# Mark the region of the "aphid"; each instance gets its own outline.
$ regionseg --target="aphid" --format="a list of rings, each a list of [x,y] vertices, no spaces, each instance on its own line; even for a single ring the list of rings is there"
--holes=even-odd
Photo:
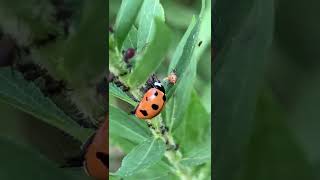
[[[126,63],[129,63],[130,59],[132,59],[134,57],[136,50],[133,48],[128,48],[127,50],[123,50],[122,52],[124,60]]]
[[[171,84],[175,84],[177,80],[176,70],[172,70],[174,71],[170,73],[165,79],[167,79]]]
[[[202,42],[201,40],[198,44],[199,48],[201,46]]]
[[[147,92],[144,95],[140,102],[132,113],[135,114],[136,117],[140,119],[151,119],[159,114],[163,108],[165,104],[166,99],[165,90],[160,81],[152,81],[154,82],[147,81],[147,84],[150,84],[151,88],[148,88]]]

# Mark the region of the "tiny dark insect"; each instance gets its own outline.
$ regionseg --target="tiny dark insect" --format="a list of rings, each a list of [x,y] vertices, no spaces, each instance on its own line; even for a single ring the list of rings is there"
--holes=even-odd
[[[129,63],[130,59],[132,59],[134,57],[136,50],[133,48],[128,48],[127,50],[123,50],[122,52],[124,60],[126,63]]]
[[[199,48],[201,46],[202,42],[201,40],[198,44]]]

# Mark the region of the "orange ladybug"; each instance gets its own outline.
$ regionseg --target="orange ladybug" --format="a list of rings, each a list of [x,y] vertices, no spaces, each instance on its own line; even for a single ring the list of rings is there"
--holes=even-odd
[[[135,114],[136,117],[140,119],[151,119],[159,114],[163,108],[165,104],[166,99],[165,90],[160,81],[155,81],[157,82],[152,83],[151,88],[147,90],[143,97],[135,109],[132,113]]]
[[[106,119],[102,126],[100,127],[92,138],[93,139],[88,141],[89,145],[85,147],[86,151],[84,158],[84,167],[88,175],[98,180],[107,180],[108,175],[109,159],[109,147],[107,135],[109,126],[108,123],[108,117],[106,117]]]
[[[108,115],[107,115],[105,120],[101,127],[97,130],[95,134],[90,137],[87,142],[83,145],[82,150],[80,155],[69,159],[67,160],[67,164],[62,166],[63,167],[83,167],[88,175],[98,180],[106,180],[108,179],[109,169],[109,149],[108,136],[107,138],[109,125],[108,124]]]

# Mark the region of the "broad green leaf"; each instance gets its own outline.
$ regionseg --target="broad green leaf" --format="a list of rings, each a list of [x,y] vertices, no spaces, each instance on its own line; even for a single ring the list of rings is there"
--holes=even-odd
[[[138,103],[133,100],[124,92],[118,87],[114,84],[113,83],[109,83],[109,95],[116,97],[126,102],[127,102],[132,105],[134,106],[138,105],[136,104]]]
[[[186,82],[186,78],[192,78],[188,80],[191,82],[194,80],[192,75],[191,74],[195,73],[195,70],[193,70],[187,69],[191,67],[193,68],[197,67],[195,62],[194,65],[190,65],[190,64],[193,58],[196,62],[196,57],[194,53],[195,48],[198,48],[198,41],[199,30],[201,23],[201,18],[200,20],[198,16],[195,21],[195,22],[194,26],[192,20],[190,27],[192,27],[191,33],[187,32],[190,30],[188,29],[186,33],[180,42],[175,52],[169,67],[168,72],[169,74],[174,68],[176,71],[176,73],[178,77],[177,83],[171,88],[167,94],[167,99],[170,99],[173,93],[177,94],[176,89],[176,88],[180,88],[180,90],[186,86],[187,86]],[[184,85],[180,85],[180,83],[183,81],[184,81]],[[188,77],[186,76],[184,75],[188,75]],[[185,93],[188,94],[188,92]],[[191,84],[193,83],[188,83]]]
[[[3,162],[0,166],[0,179],[6,180],[35,179],[57,180],[58,179],[67,179],[69,180],[76,179],[66,173],[61,169],[53,162],[47,159],[42,155],[26,146],[15,143],[11,140],[1,137],[0,142],[1,149],[0,150],[0,157]]]
[[[125,112],[118,108],[111,105],[112,106],[109,106],[110,119],[109,126],[109,133],[112,135],[116,135],[134,142],[139,143],[145,140],[149,137],[151,136],[151,135],[146,126],[142,121],[138,119],[133,115],[129,115],[129,113]]]
[[[141,0],[133,0],[135,1],[129,0],[122,0],[122,1],[119,12],[117,16],[116,22],[115,25],[115,31],[117,42],[117,43],[119,50],[122,46],[123,41],[125,40],[131,28],[134,23],[138,13],[143,1]]]
[[[186,45],[187,39],[191,36],[193,35],[191,33],[195,27],[197,22],[195,17],[194,16],[191,20],[190,24],[189,24],[188,28],[184,34],[177,47],[174,53],[169,66],[168,73],[169,74],[174,69],[175,69],[180,60],[182,55],[184,52],[184,48]]]
[[[138,31],[136,27],[134,26],[132,26],[131,30],[130,30],[128,35],[125,40],[122,47],[122,50],[127,50],[125,49],[132,48],[137,49],[137,37]]]
[[[257,92],[261,83],[264,79],[263,75],[265,62],[265,53],[268,51],[271,44],[273,32],[274,6],[273,1],[256,0],[250,7],[249,15],[246,18],[246,22],[242,24],[241,29],[234,36],[230,37],[232,40],[217,56],[214,62],[214,75],[215,77],[213,87],[214,107],[213,107],[215,134],[215,147],[214,152],[216,176],[217,179],[233,179],[236,175],[229,172],[237,172],[241,164],[244,152],[252,134],[252,130],[254,123],[254,117]],[[229,9],[225,11],[220,17],[222,19],[228,16]],[[216,62],[223,62],[222,67],[216,68]],[[240,7],[232,5],[235,9]],[[225,26],[231,26],[234,24],[229,24]]]
[[[211,43],[211,0],[202,0],[203,3],[205,3],[205,7],[202,8],[200,15],[200,18],[199,16],[201,23],[199,29],[198,40],[196,48],[194,50],[194,58],[200,60],[200,58],[203,54],[207,48]],[[199,47],[199,44],[201,41],[201,45]],[[207,59],[205,60],[210,60],[208,59]],[[209,61],[208,64],[209,66]]]
[[[162,6],[159,1],[160,0],[144,0],[143,4],[139,13],[139,17],[138,38],[137,51],[140,52],[144,46],[148,46],[148,42],[149,44],[153,38],[155,31],[155,24],[154,20],[157,18],[163,22],[165,21],[164,11]]]
[[[194,89],[191,94],[191,98],[186,111],[185,115],[183,116],[183,120],[179,126],[173,133],[174,136],[177,141],[180,145],[184,153],[191,151],[194,147],[195,144],[201,144],[208,137],[210,130],[211,122],[211,118],[209,114],[208,114],[203,106],[199,97],[196,93]]]
[[[168,73],[172,71],[172,69],[176,69],[177,73],[178,79],[177,83],[168,91],[167,96],[168,102],[166,106],[166,110],[169,118],[166,119],[166,123],[168,124],[171,131],[178,127],[183,118],[188,106],[191,95],[193,84],[196,75],[197,63],[197,58],[192,58],[194,49],[197,43],[197,39],[199,31],[200,21],[198,17],[197,20],[191,22],[190,26],[181,40],[175,52],[172,60],[169,67]],[[170,97],[174,94],[174,99]]]
[[[171,179],[175,177],[175,175],[171,172],[170,171],[170,166],[169,166],[162,161],[159,162],[133,175],[126,178],[128,180],[137,180],[146,179],[150,180],[163,179]]]
[[[78,139],[84,142],[90,134],[92,130],[82,128],[74,121],[69,117],[60,109],[49,99],[43,95],[41,91],[32,83],[26,82],[20,73],[15,71],[13,74],[9,67],[0,70],[0,100],[38,118],[43,121],[64,131]]]
[[[164,155],[165,149],[165,145],[163,141],[161,139],[157,138],[157,139],[152,138],[144,141],[130,152],[123,160],[121,166],[117,172],[115,174],[123,177],[130,176],[139,172],[159,162]]]
[[[146,51],[143,55],[143,56],[139,58],[137,56],[136,61],[136,63],[132,71],[132,72],[128,78],[128,85],[131,87],[137,87],[142,84],[145,83],[148,78],[158,67],[161,63],[163,61],[168,49],[168,44],[170,44],[171,37],[171,33],[167,26],[160,20],[156,18],[155,23],[155,35],[151,42],[148,45]]]

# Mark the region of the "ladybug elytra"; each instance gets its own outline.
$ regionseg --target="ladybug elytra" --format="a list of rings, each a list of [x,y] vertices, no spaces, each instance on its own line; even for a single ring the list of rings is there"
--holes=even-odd
[[[165,90],[161,83],[158,80],[151,85],[151,88],[147,90],[142,99],[133,112],[137,118],[142,119],[151,119],[159,114],[163,108],[165,104],[166,99]]]

